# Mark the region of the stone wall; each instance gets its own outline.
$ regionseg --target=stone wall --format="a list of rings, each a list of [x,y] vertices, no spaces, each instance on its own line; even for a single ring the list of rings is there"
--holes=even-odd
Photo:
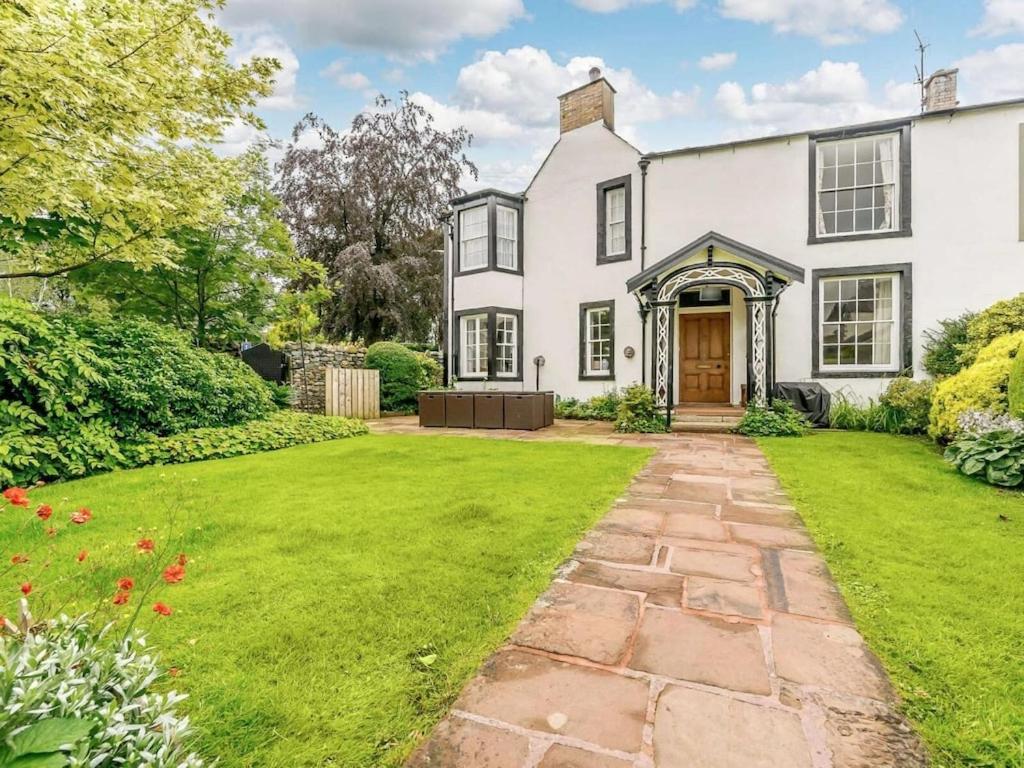
[[[289,374],[288,382],[291,387],[292,407],[298,410],[322,414],[325,410],[325,369],[329,367],[348,368],[364,368],[366,349],[355,345],[304,344],[305,365],[303,365],[303,354],[298,342],[291,342],[285,345],[283,352],[288,357]]]

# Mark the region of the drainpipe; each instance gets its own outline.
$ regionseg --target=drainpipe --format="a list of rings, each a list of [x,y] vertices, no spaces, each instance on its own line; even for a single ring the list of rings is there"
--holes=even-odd
[[[650,163],[649,158],[643,157],[639,162],[641,173],[641,271],[645,269],[646,259],[646,198],[647,174]],[[642,376],[641,383],[646,385],[646,356],[647,334],[647,319],[650,309],[641,299],[640,304],[640,312],[642,336],[641,343],[641,372]]]
[[[444,234],[444,255],[443,270],[445,277],[444,286],[448,295],[445,304],[443,323],[444,327],[443,372],[443,386],[450,387],[452,355],[451,345],[453,333],[452,324],[454,316],[454,266],[451,262],[454,254],[454,228],[452,222],[452,213],[450,212],[442,216],[441,223]]]

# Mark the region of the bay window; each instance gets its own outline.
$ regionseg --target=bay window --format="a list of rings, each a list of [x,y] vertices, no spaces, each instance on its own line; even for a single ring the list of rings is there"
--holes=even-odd
[[[484,380],[493,379],[515,381],[522,381],[522,348],[523,334],[521,310],[492,307],[461,310],[455,313],[453,349],[458,356],[453,370],[459,378],[465,380]]]
[[[522,275],[523,245],[523,200],[521,196],[509,195],[492,190],[486,190],[457,198],[451,202],[455,213],[455,227],[454,246],[456,250],[453,261],[456,275],[486,271],[499,271]]]

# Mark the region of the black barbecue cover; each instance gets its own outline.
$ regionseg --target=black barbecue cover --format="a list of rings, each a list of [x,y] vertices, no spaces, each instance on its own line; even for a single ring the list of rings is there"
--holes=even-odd
[[[774,392],[774,398],[787,400],[816,427],[828,427],[831,397],[829,392],[819,384],[804,382],[780,382],[775,385]]]

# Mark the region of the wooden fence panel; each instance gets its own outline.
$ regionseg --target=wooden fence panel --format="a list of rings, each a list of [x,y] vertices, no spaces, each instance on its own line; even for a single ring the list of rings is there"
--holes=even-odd
[[[325,396],[325,411],[327,415],[369,419],[380,418],[380,378],[378,370],[328,367],[325,372],[326,391]]]

